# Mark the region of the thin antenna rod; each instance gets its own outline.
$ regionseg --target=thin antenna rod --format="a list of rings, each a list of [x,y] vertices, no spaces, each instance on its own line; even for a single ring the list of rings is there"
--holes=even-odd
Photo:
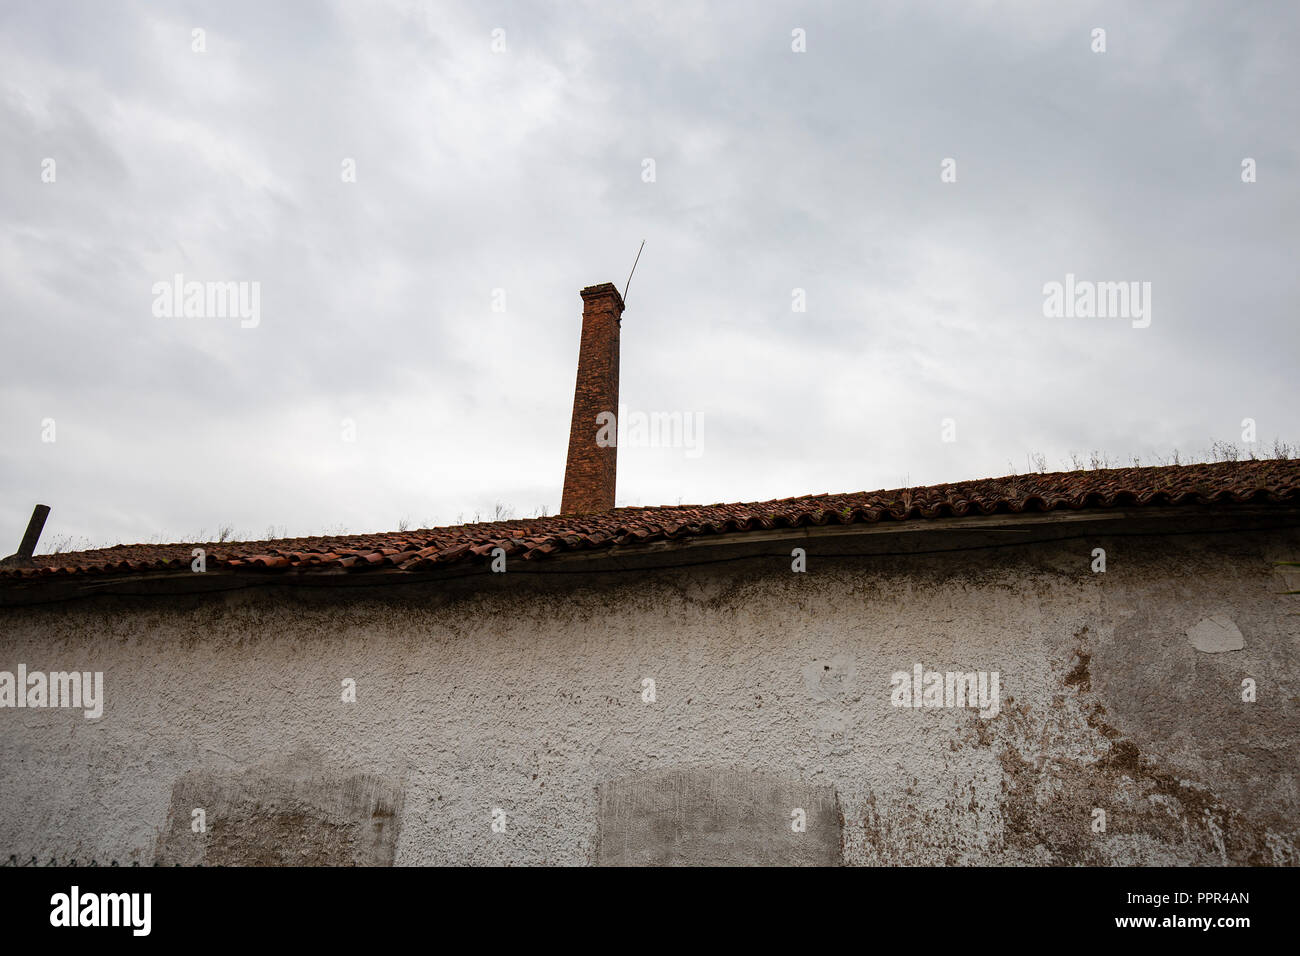
[[[643,240],[639,249],[633,266],[626,284],[623,296],[624,305],[626,305],[627,294],[627,290],[630,286],[630,282],[633,275],[641,253],[645,244],[645,240]]]

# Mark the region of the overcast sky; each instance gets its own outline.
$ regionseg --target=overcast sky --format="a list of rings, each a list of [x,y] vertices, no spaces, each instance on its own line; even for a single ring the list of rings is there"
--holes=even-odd
[[[622,289],[642,238],[647,241],[623,315],[621,401],[631,410],[689,413],[704,424],[699,449],[620,448],[618,504],[706,503],[876,489],[1027,472],[1036,452],[1056,471],[1073,450],[1128,463],[1242,439],[1242,419],[1255,419],[1261,446],[1300,437],[1297,225],[1300,220],[1300,4],[860,3],[81,3],[2,0],[0,18],[0,556],[15,550],[34,502],[53,506],[43,545],[211,539],[222,525],[245,537],[390,530],[490,517],[498,501],[520,516],[558,510],[572,404],[583,286],[612,280]],[[1045,317],[1044,285],[1076,279],[1151,283],[1149,327],[1123,318]],[[258,282],[259,324],[225,316],[156,317],[156,282]],[[1257,182],[1243,183],[1243,159],[1254,159]]]

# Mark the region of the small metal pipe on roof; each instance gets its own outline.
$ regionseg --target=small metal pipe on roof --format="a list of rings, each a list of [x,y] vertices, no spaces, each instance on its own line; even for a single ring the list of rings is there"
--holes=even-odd
[[[16,553],[2,560],[5,563],[29,562],[33,555],[51,509],[47,505],[37,504],[34,508],[25,533]]]
[[[41,535],[47,518],[50,512],[50,507],[43,504],[36,504],[25,533],[17,553],[18,558],[31,558]]]

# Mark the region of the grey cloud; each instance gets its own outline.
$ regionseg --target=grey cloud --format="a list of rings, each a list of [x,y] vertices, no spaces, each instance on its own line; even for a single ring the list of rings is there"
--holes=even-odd
[[[106,542],[188,537],[229,523],[244,534],[392,529],[400,519],[451,521],[506,501],[521,515],[559,502],[583,285],[624,280],[640,239],[648,240],[624,317],[622,398],[631,408],[703,411],[708,424],[701,458],[624,448],[619,461],[621,503],[740,500],[998,475],[1039,451],[1056,467],[1069,452],[1098,449],[1120,461],[1237,438],[1242,417],[1256,418],[1261,439],[1295,438],[1297,125],[1296,9],[1270,4],[1187,4],[1174,13],[1120,4],[723,4],[679,9],[651,4],[191,4],[116,6],[9,3],[0,14],[0,280],[5,348],[0,363],[0,533],[17,540],[35,499],[55,507],[47,535]],[[260,281],[264,316],[257,330],[223,319],[161,320],[150,315],[151,285],[180,272],[193,279]],[[1154,283],[1153,326],[1042,316],[1042,285],[1065,276]],[[1239,182],[1241,157],[1259,160],[1259,183]],[[939,183],[942,158],[958,160],[958,183]],[[1089,51],[1092,27],[1108,29],[1108,52]],[[58,159],[57,184],[39,181],[44,156]],[[939,442],[942,418],[958,420],[958,442]],[[789,51],[793,27],[807,29],[808,53]],[[207,30],[207,53],[190,52],[192,28]],[[808,312],[791,312],[791,289],[806,289]],[[357,421],[358,442],[340,441],[341,419]],[[44,418],[58,421],[58,442],[40,442]],[[490,52],[495,27],[505,29],[509,53]],[[356,159],[357,183],[340,182],[343,159]],[[641,182],[642,158],[656,159],[657,182]],[[491,311],[494,288],[507,290],[508,312]]]

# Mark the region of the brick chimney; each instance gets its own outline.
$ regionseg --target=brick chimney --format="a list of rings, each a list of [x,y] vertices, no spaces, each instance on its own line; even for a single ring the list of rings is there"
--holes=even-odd
[[[617,447],[614,443],[604,448],[597,445],[598,416],[605,412],[618,415],[619,337],[624,301],[614,284],[606,283],[585,288],[581,292],[584,305],[573,412],[561,507],[563,514],[583,514],[614,509],[616,481]],[[617,430],[613,419],[601,419],[612,422],[606,432],[616,440]]]

